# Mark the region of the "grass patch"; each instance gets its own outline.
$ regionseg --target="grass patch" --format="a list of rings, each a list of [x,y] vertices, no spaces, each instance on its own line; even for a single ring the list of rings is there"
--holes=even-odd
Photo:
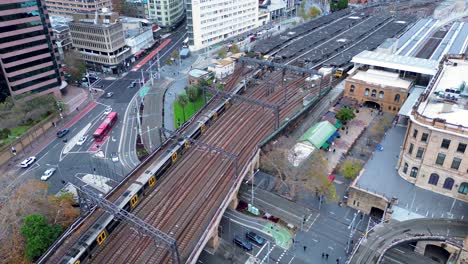
[[[174,101],[173,109],[174,113],[174,123],[175,129],[176,129],[186,121],[190,119],[199,109],[203,107],[204,103],[203,95],[201,95],[193,102],[189,102],[185,108],[185,119],[184,116],[184,112],[180,104],[176,101]],[[207,94],[207,101],[211,98],[211,97],[212,96]]]
[[[10,134],[8,137],[8,138],[0,140],[0,146],[7,144],[26,133],[33,125],[33,124],[29,125],[24,125],[15,127],[10,130]]]

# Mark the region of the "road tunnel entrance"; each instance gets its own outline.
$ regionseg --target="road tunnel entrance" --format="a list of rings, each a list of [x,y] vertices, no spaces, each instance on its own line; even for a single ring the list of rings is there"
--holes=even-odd
[[[433,245],[427,245],[424,252],[424,255],[439,263],[443,264],[447,262],[450,256],[450,253],[444,248],[439,246]]]
[[[376,221],[380,221],[383,218],[384,212],[382,209],[374,207],[372,207],[369,215],[372,219]]]

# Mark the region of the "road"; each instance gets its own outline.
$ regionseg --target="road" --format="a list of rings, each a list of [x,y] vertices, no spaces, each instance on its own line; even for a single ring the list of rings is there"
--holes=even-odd
[[[412,249],[410,245],[402,245],[391,249],[385,254],[383,260],[382,264],[403,264],[407,263],[418,264],[437,264],[439,263],[426,256],[417,253]]]
[[[145,80],[149,80],[149,73],[150,61],[143,66],[140,71],[124,73],[121,77],[113,79],[109,78],[99,80],[92,86],[102,85],[105,93],[110,92],[114,93],[111,98],[102,97],[98,99],[84,111],[85,115],[80,115],[62,127],[57,127],[57,129],[67,128],[71,131],[66,135],[67,143],[57,138],[51,141],[43,150],[36,154],[37,161],[26,170],[19,168],[14,169],[18,175],[17,184],[29,179],[39,179],[45,170],[52,167],[58,168],[57,172],[48,180],[49,193],[55,194],[68,182],[74,183],[83,179],[86,174],[101,175],[107,185],[114,186],[139,163],[135,150],[135,144],[137,135],[136,130],[137,125],[134,108],[138,95],[138,87],[131,89],[127,88],[133,81],[141,79],[142,71]],[[107,107],[111,107],[113,111],[117,112],[119,118],[105,141],[99,144],[95,144],[92,137],[93,133],[105,118],[104,111]],[[171,43],[160,51],[161,66],[171,54],[174,49],[180,49],[186,33],[183,26],[170,35]],[[86,142],[79,147],[76,143],[81,136],[87,136]],[[118,161],[111,161],[113,156],[119,157]],[[96,188],[100,191],[104,190]]]

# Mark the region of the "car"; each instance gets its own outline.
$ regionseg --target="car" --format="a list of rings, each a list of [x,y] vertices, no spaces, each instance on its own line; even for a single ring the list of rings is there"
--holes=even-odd
[[[24,160],[20,163],[20,166],[23,168],[27,168],[33,163],[36,161],[36,157],[32,156]]]
[[[127,87],[129,88],[133,88],[137,85],[137,81],[132,81],[132,83]]]
[[[112,108],[111,107],[107,107],[104,112],[105,115],[108,115],[111,111],[112,113]]]
[[[87,138],[87,136],[84,136],[80,137],[80,138],[77,143],[77,145],[81,146],[82,145],[86,142]]]
[[[258,245],[264,245],[266,241],[267,240],[254,232],[249,232],[247,233],[246,234],[246,238],[255,243]]]
[[[253,247],[252,243],[249,242],[237,236],[236,236],[233,241],[234,243],[245,250],[250,251],[254,248]]]
[[[106,94],[106,98],[111,98],[112,97],[114,93],[113,92],[109,92],[107,93]]]
[[[44,181],[48,180],[55,172],[57,170],[54,168],[50,168],[46,170],[41,177],[41,180]]]
[[[68,134],[69,130],[70,129],[61,129],[63,130],[59,130],[56,134],[58,138],[62,138],[63,137],[67,134]]]

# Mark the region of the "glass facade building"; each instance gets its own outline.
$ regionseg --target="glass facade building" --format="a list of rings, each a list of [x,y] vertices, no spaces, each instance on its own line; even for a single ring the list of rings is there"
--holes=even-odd
[[[39,0],[28,1],[24,0],[10,0],[6,1],[0,1],[0,65],[1,69],[0,78],[0,95],[20,95],[28,92],[34,94],[40,94],[53,93],[60,97],[61,76],[59,63],[57,59],[57,48],[53,43],[53,39],[51,25],[43,1]]]

